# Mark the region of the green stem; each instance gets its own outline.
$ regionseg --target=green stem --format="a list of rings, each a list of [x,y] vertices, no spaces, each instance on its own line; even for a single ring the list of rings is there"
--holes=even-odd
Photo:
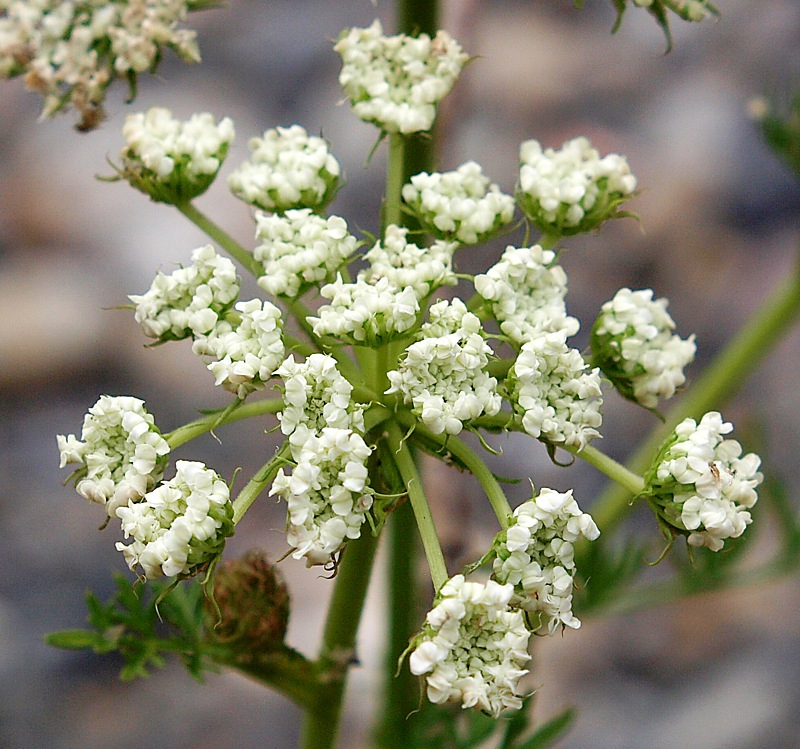
[[[475,451],[459,438],[451,435],[436,435],[422,425],[418,424],[412,415],[406,411],[399,411],[396,419],[407,428],[415,427],[414,437],[421,437],[426,441],[440,446],[443,451],[449,453],[465,467],[476,478],[487,497],[502,529],[508,528],[509,520],[513,513],[504,492],[494,475],[486,464]]]
[[[356,637],[377,547],[377,538],[366,532],[359,538],[348,542],[341,557],[332,598],[329,606],[320,655],[317,662],[319,677],[319,687],[313,704],[308,707],[302,727],[300,749],[332,749],[336,744],[348,669],[356,660],[355,647]]]
[[[632,495],[639,495],[644,489],[644,480],[639,476],[612,458],[591,445],[588,445],[581,450],[564,446],[559,446],[593,466],[610,478]],[[593,515],[596,522],[605,522],[605,517],[598,521],[597,509],[593,508]]]
[[[627,464],[632,473],[644,474],[660,446],[678,424],[686,418],[700,419],[707,411],[717,408],[733,396],[767,356],[776,344],[794,325],[800,315],[800,257],[795,269],[769,297],[698,379],[692,383],[690,392],[670,411],[664,424],[655,429]],[[593,506],[592,513],[595,518],[602,518],[601,530],[611,529],[623,519],[629,509],[632,492],[621,485],[610,485]]]
[[[164,436],[171,449],[175,449],[180,446],[203,434],[213,430],[220,426],[256,416],[268,414],[275,414],[283,409],[284,403],[280,398],[258,400],[242,404],[233,410],[220,421],[221,412],[214,412],[195,421],[177,428]]]
[[[272,481],[280,468],[284,464],[289,451],[288,442],[284,443],[274,457],[263,466],[260,471],[255,474],[240,492],[233,503],[234,514],[233,519],[234,526],[238,523],[255,500]]]
[[[176,208],[206,234],[210,238],[216,242],[232,257],[254,276],[257,277],[263,274],[263,270],[248,251],[220,227],[203,214],[189,202],[180,204],[176,204]]]
[[[382,227],[382,235],[389,224],[402,225],[402,189],[405,179],[405,168],[406,136],[399,133],[390,133],[388,137],[389,145],[389,152],[385,200],[383,208]]]
[[[414,459],[397,424],[393,420],[387,426],[388,443],[399,472],[403,480],[414,514],[431,575],[434,589],[437,590],[449,579],[443,554],[419,473],[415,464]]]

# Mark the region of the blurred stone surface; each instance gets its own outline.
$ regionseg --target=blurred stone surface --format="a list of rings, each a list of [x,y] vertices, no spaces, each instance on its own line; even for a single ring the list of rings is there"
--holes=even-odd
[[[74,132],[69,116],[37,124],[39,101],[16,81],[0,83],[0,455],[3,578],[0,587],[0,745],[14,749],[241,747],[293,747],[300,713],[287,702],[232,674],[211,675],[201,687],[174,665],[145,682],[121,684],[114,660],[50,649],[41,643],[45,632],[81,625],[87,586],[106,597],[112,570],[125,570],[112,528],[97,533],[102,517],[62,482],[54,434],[79,431],[84,412],[103,393],[141,396],[165,431],[196,417],[196,409],[225,404],[204,367],[180,343],[147,350],[129,312],[112,309],[148,287],[157,268],[168,272],[208,240],[178,213],[120,185],[96,182],[120,147],[125,107],[120,90],[111,97],[109,121],[89,136]],[[674,51],[665,57],[663,36],[645,13],[631,9],[614,38],[610,2],[590,2],[579,12],[566,2],[450,0],[445,25],[477,59],[469,66],[443,111],[440,166],[447,170],[473,158],[507,191],[514,187],[519,141],[534,137],[550,147],[584,133],[602,150],[626,153],[643,191],[633,206],[642,222],[617,222],[597,235],[571,241],[562,261],[570,277],[569,311],[582,320],[581,346],[597,308],[622,285],[650,286],[667,298],[681,334],[698,333],[696,374],[787,272],[800,237],[800,188],[760,142],[746,115],[746,101],[756,93],[785,95],[800,73],[800,5],[794,0],[721,0],[722,19],[697,25],[674,24]],[[581,631],[537,642],[530,685],[539,689],[542,717],[575,703],[580,717],[564,748],[777,749],[800,746],[798,585],[795,579],[760,589],[710,596],[623,617],[587,621]],[[348,179],[332,208],[360,230],[377,231],[385,148],[363,167],[376,133],[353,117],[335,84],[339,63],[329,44],[343,26],[368,24],[377,13],[391,29],[391,4],[356,0],[240,0],[194,17],[205,62],[190,68],[167,58],[158,79],[143,81],[135,110],[165,104],[181,117],[200,109],[233,116],[238,136],[220,180],[198,204],[248,247],[255,231],[248,210],[225,192],[224,176],[247,156],[247,139],[269,127],[297,122],[329,139]],[[796,500],[799,484],[792,472],[800,429],[800,333],[789,336],[723,414],[763,425],[771,461]],[[441,500],[435,509],[451,559],[458,565],[473,558],[495,533],[494,521],[474,482],[435,469],[426,478]],[[379,583],[370,593],[348,700],[347,746],[368,746],[368,716],[378,690],[382,597]],[[516,438],[496,438],[505,453],[491,463],[498,474],[532,476],[538,485],[574,491],[585,510],[603,483],[590,467],[555,468],[537,443]],[[223,431],[220,446],[209,436],[181,449],[179,457],[210,461],[226,477],[239,465],[248,476],[275,446],[266,422]],[[318,608],[331,584],[297,562],[282,562],[294,605],[288,642],[314,654],[322,626]],[[282,510],[268,499],[257,503],[229,545],[233,554],[258,544],[277,559],[284,552]],[[609,396],[605,410],[604,450],[621,457],[652,427],[651,416]],[[467,273],[484,269],[516,235],[458,260]],[[515,501],[523,500],[527,485],[510,490]]]

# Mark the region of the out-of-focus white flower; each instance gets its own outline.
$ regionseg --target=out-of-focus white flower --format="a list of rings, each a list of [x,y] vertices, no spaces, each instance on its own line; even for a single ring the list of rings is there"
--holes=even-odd
[[[188,63],[200,60],[194,31],[178,28],[191,8],[204,3],[181,0],[94,0],[90,2],[77,2],[70,0],[36,0],[30,2],[3,0],[0,5],[0,77],[14,77],[23,74],[26,87],[43,95],[45,100],[42,116],[50,116],[70,105],[79,112],[79,129],[93,129],[103,118],[103,101],[108,87],[117,76],[128,79],[131,95],[135,94],[137,73],[154,71],[165,47],[172,49]]]
[[[213,329],[221,315],[233,305],[239,293],[239,285],[234,264],[230,260],[217,254],[210,244],[195,250],[192,255],[192,266],[180,268],[169,275],[159,272],[149,290],[144,295],[130,295],[129,299],[136,305],[135,318],[147,336],[164,341],[208,334]]]
[[[754,453],[743,454],[739,441],[723,438],[733,430],[732,424],[723,421],[719,412],[708,412],[698,423],[689,418],[681,422],[660,450],[656,460],[645,478],[646,487],[643,493],[662,507],[662,516],[673,527],[687,535],[689,544],[717,551],[723,548],[725,539],[740,537],[752,520],[749,510],[757,503],[756,487],[764,480],[759,470],[761,459]]]
[[[217,124],[210,113],[194,114],[185,122],[175,119],[167,108],[154,107],[146,112],[129,115],[122,130],[127,143],[121,152],[122,165],[118,173],[133,186],[148,195],[155,201],[176,204],[186,203],[206,191],[216,177],[235,135],[233,121],[226,117]]]
[[[584,136],[563,143],[561,150],[545,149],[535,140],[528,140],[521,145],[519,185],[517,201],[524,213],[541,232],[552,235],[563,236],[591,231],[616,215],[621,204],[632,197],[636,187],[636,179],[631,173],[626,158],[615,153],[602,157]]]
[[[366,254],[365,258],[370,264],[369,269],[361,274],[364,280],[373,283],[382,278],[386,278],[394,288],[403,289],[411,286],[418,298],[422,299],[434,290],[443,285],[456,285],[457,279],[452,269],[452,257],[457,245],[450,242],[436,241],[430,247],[422,248],[407,241],[408,229],[392,224],[386,228],[384,238],[376,243]]]
[[[599,531],[591,516],[581,511],[570,490],[564,494],[544,487],[539,494],[516,509],[508,529],[500,534],[495,544],[494,576],[499,582],[513,584],[518,596],[517,604],[526,611],[538,613],[551,635],[561,625],[577,629],[582,622],[572,614],[572,596],[575,567],[573,556],[575,542],[580,538],[595,540],[599,535]]]
[[[357,116],[364,121],[373,123],[386,132],[410,133],[431,130],[436,114],[436,105],[452,88],[467,58],[456,41],[442,30],[432,39],[426,34],[414,37],[404,35],[384,36],[381,22],[376,20],[368,28],[353,28],[342,32],[334,48],[342,58],[343,66],[339,76],[339,81]]]
[[[478,294],[491,304],[492,313],[499,323],[503,333],[519,346],[543,333],[563,330],[568,337],[577,333],[579,326],[578,320],[567,315],[564,299],[567,291],[567,277],[561,266],[555,264],[555,252],[535,246],[521,248],[507,247],[499,261],[484,274],[475,276],[474,283]]]
[[[328,143],[322,138],[308,135],[302,126],[296,124],[289,127],[282,127],[266,130],[261,138],[252,138],[249,142],[252,160],[242,163],[228,178],[228,184],[233,194],[247,203],[265,211],[282,213],[288,210],[306,208],[318,211],[326,206],[333,198],[339,185],[340,167],[338,162],[329,150]]]
[[[456,314],[448,314],[451,305],[444,301],[439,302],[431,308],[432,323],[421,331],[422,338],[408,346],[398,369],[387,373],[391,387],[385,392],[402,394],[405,403],[412,405],[412,410],[434,434],[459,434],[465,424],[483,415],[496,415],[500,410],[503,401],[497,390],[497,380],[483,371],[493,353],[481,334],[480,320],[473,314],[468,312],[460,300],[455,300],[453,307]],[[430,335],[433,331],[442,335]]]
[[[359,434],[348,428],[323,427],[318,434],[305,429],[295,431],[290,439],[292,458],[295,464],[289,476],[280,468],[269,494],[278,496],[287,502],[287,542],[294,550],[292,556],[297,559],[305,558],[308,566],[328,564],[348,540],[360,537],[361,527],[372,504],[372,494],[368,486],[368,473],[366,462],[372,451]]]
[[[589,370],[579,351],[568,347],[564,330],[538,336],[522,346],[520,353],[510,372],[509,382],[510,398],[519,422],[528,434],[556,446],[562,444],[582,450],[594,437],[600,436],[598,430],[602,422],[600,407],[602,402],[599,369]]]
[[[433,703],[460,702],[464,708],[475,707],[496,717],[505,709],[519,709],[523,703],[517,689],[520,678],[527,673],[526,665],[530,657],[527,651],[529,635],[522,612],[509,606],[513,593],[513,585],[501,585],[491,580],[485,583],[467,582],[463,575],[456,575],[445,583],[439,592],[421,633],[415,638],[414,648],[409,657],[409,668],[414,675],[425,675],[428,699]]]
[[[415,325],[420,307],[418,298],[412,286],[397,287],[387,278],[380,278],[373,284],[360,275],[354,283],[345,283],[339,274],[334,282],[321,288],[320,294],[332,302],[328,305],[324,305],[319,308],[316,315],[307,318],[317,336],[332,336],[344,342],[363,346],[378,347],[401,336]]]
[[[285,215],[256,214],[257,229],[255,238],[261,242],[254,250],[254,259],[263,265],[264,272],[258,279],[258,285],[270,294],[295,298],[309,288],[330,279],[335,271],[342,266],[355,251],[358,245],[357,239],[348,232],[347,224],[343,218],[336,216],[325,218],[315,215],[310,209],[286,210]]]
[[[490,182],[476,162],[470,161],[460,166],[457,170],[443,173],[421,173],[414,176],[402,189],[402,197],[427,231],[440,238],[458,241],[463,244],[477,244],[483,242],[512,221],[515,205],[513,196],[502,193],[497,185]]]
[[[670,398],[685,381],[684,368],[693,360],[696,349],[693,336],[684,339],[672,334],[675,324],[668,312],[666,299],[653,300],[653,291],[649,289],[637,291],[622,287],[613,299],[604,304],[592,330],[591,345],[593,360],[624,396],[648,408],[656,408],[659,397]]]
[[[281,311],[269,302],[255,299],[245,302],[239,302],[234,306],[239,314],[232,319],[220,320],[207,335],[197,337],[193,344],[193,353],[203,356],[212,356],[215,360],[206,365],[215,377],[215,383],[243,399],[251,392],[262,389],[284,359],[285,349],[282,338]]]
[[[200,462],[177,461],[175,477],[148,493],[141,502],[132,502],[117,510],[125,537],[134,539],[129,544],[117,543],[116,548],[123,553],[131,571],[141,564],[145,577],[149,579],[161,576],[192,575],[222,552],[226,538],[233,534],[233,507],[230,500],[228,487],[218,474]]]
[[[101,396],[85,417],[80,441],[73,434],[57,437],[62,466],[76,462],[80,467],[75,471],[77,492],[91,501],[104,505],[108,515],[113,518],[117,508],[131,501],[136,502],[162,477],[171,449],[155,425],[153,417],[145,410],[143,401],[129,396]]]

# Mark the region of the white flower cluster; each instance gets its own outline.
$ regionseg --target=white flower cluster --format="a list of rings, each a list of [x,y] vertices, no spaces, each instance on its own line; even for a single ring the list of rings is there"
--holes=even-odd
[[[333,199],[339,183],[340,165],[330,152],[327,142],[320,137],[309,136],[302,126],[296,124],[286,128],[282,127],[266,130],[261,138],[252,138],[249,142],[249,148],[252,153],[251,160],[243,163],[228,177],[228,185],[234,195],[249,204],[266,211],[281,213],[291,209],[308,208],[318,210],[326,205]]]
[[[686,340],[672,334],[675,324],[668,312],[666,299],[653,300],[653,291],[649,289],[634,291],[622,287],[613,299],[603,305],[592,331],[591,344],[593,360],[611,380],[621,393],[648,408],[656,408],[659,397],[670,398],[685,381],[684,369],[694,358],[696,348],[693,335]]]
[[[122,166],[121,175],[133,185],[156,201],[178,204],[186,202],[203,193],[213,181],[235,136],[233,121],[226,116],[217,124],[210,113],[194,114],[185,122],[175,119],[167,108],[155,107],[145,112],[127,116],[123,129],[126,144],[121,151]]]
[[[582,622],[572,614],[572,597],[575,567],[574,560],[574,543],[581,538],[595,540],[599,535],[599,530],[590,515],[581,511],[570,490],[564,494],[544,487],[537,496],[519,506],[514,512],[512,521],[507,530],[500,534],[493,564],[494,576],[499,582],[512,584],[518,593],[520,607],[527,611],[539,613],[551,634],[561,625],[576,629]]]
[[[353,386],[338,370],[335,359],[327,355],[317,353],[310,356],[305,362],[296,362],[293,356],[289,356],[275,373],[284,381],[284,410],[278,415],[283,435],[290,436],[302,428],[304,438],[306,433],[321,432],[324,427],[363,430],[363,410],[360,406],[353,404],[351,398]]]
[[[128,76],[152,70],[159,61],[163,47],[170,47],[187,62],[200,61],[194,31],[177,28],[186,17],[189,4],[184,0],[116,0],[85,2],[58,0],[35,0],[31,2],[16,0],[1,0],[0,6],[0,77],[12,77],[24,74],[26,87],[45,96],[43,116],[50,116],[70,103],[81,115],[80,127],[87,129],[95,126],[102,117],[102,103],[106,90],[115,77]]]
[[[294,466],[290,475],[279,469],[270,493],[287,501],[287,541],[295,550],[291,556],[298,559],[305,557],[308,565],[327,564],[349,539],[358,538],[367,513],[372,505],[372,493],[367,486],[368,474],[366,463],[372,451],[359,432],[364,432],[363,408],[351,401],[352,385],[338,372],[334,358],[321,354],[312,354],[304,363],[297,363],[291,355],[276,372],[283,380],[285,408],[279,416],[282,432],[289,437],[289,448]]]
[[[251,392],[262,389],[284,359],[285,349],[282,338],[281,311],[271,302],[254,299],[249,301],[236,303],[235,308],[240,318],[237,323],[229,319],[219,320],[207,335],[198,336],[193,343],[194,354],[215,358],[206,366],[215,376],[215,385],[219,385],[243,399]]]
[[[316,315],[307,318],[317,336],[330,335],[344,342],[364,346],[377,347],[400,336],[415,325],[420,308],[419,301],[413,287],[397,287],[386,277],[378,279],[375,283],[371,283],[361,274],[354,283],[345,283],[339,274],[335,281],[322,287],[320,295],[332,301],[330,305],[324,305],[319,308]]]
[[[456,285],[457,280],[452,268],[452,257],[457,247],[455,243],[436,241],[430,247],[422,248],[407,241],[408,229],[392,224],[387,226],[383,240],[379,241],[365,254],[365,258],[371,265],[363,274],[364,279],[372,283],[384,277],[397,289],[413,288],[418,298],[422,299],[435,289],[443,285]]]
[[[256,281],[267,293],[294,298],[311,286],[326,281],[354,253],[358,245],[357,239],[349,233],[345,220],[337,215],[324,218],[316,215],[309,209],[287,210],[284,215],[256,213],[257,230],[255,238],[261,242],[254,250],[254,259],[263,265],[264,272]]]
[[[339,81],[357,116],[364,121],[373,123],[386,132],[410,133],[431,130],[436,114],[436,105],[451,90],[467,58],[458,43],[442,30],[432,40],[426,33],[414,38],[404,35],[384,36],[381,22],[376,20],[367,28],[353,28],[342,33],[333,49],[341,55],[343,63]]]
[[[523,703],[518,693],[519,679],[528,672],[525,667],[530,658],[527,649],[530,634],[525,625],[523,613],[509,606],[513,593],[513,586],[500,584],[491,580],[485,583],[467,582],[463,575],[456,575],[445,583],[439,592],[434,606],[427,616],[423,632],[416,639],[409,661],[410,671],[416,675],[426,675],[427,697],[434,703],[460,702],[464,708],[475,707],[496,717],[506,708],[519,709]]]
[[[116,548],[123,553],[129,568],[133,571],[138,564],[143,568],[144,576],[149,579],[161,576],[191,575],[222,552],[226,538],[233,533],[233,507],[230,500],[228,487],[218,474],[199,462],[177,460],[175,477],[148,493],[141,502],[132,502],[117,510],[125,537],[134,539],[128,545],[118,541]]]
[[[709,412],[697,423],[692,419],[686,419],[677,426],[672,436],[662,448],[648,479],[645,494],[651,497],[663,508],[666,519],[675,527],[688,533],[688,544],[718,551],[723,548],[724,539],[740,537],[752,519],[749,510],[757,501],[756,487],[764,480],[759,470],[760,458],[754,453],[742,454],[742,448],[737,440],[723,438],[734,429],[730,423],[724,422],[719,412]]]
[[[368,473],[366,463],[372,451],[362,437],[351,429],[324,427],[319,434],[308,433],[303,441],[295,445],[292,439],[292,458],[296,465],[288,476],[280,468],[269,494],[279,496],[287,502],[287,543],[296,550],[291,555],[296,559],[305,558],[308,566],[327,564],[348,540],[360,537],[361,527],[372,504],[372,496],[367,485]]]
[[[560,150],[543,149],[537,140],[528,140],[521,144],[518,202],[524,213],[542,232],[558,236],[587,232],[614,216],[620,204],[631,197],[636,187],[636,181],[624,156],[612,154],[602,157],[586,138],[582,136],[564,143]]]
[[[168,275],[159,271],[149,290],[144,295],[130,295],[129,299],[136,305],[135,318],[147,336],[164,341],[208,334],[213,329],[221,315],[233,305],[239,293],[239,285],[234,264],[230,260],[217,254],[210,244],[193,251],[191,266],[179,269]]]
[[[543,250],[538,244],[531,247],[516,248],[511,246],[506,248],[499,261],[484,274],[476,275],[474,281],[476,292],[491,304],[492,312],[498,321],[502,332],[518,346],[544,333],[563,330],[568,337],[577,333],[579,326],[578,320],[567,315],[564,299],[567,291],[567,277],[561,266],[555,264],[555,253],[551,250]]]
[[[556,446],[561,444],[581,450],[595,437],[599,436],[598,430],[602,422],[600,408],[602,401],[599,369],[587,370],[588,366],[578,350],[568,347],[564,330],[538,336],[522,346],[520,353],[510,372],[511,400],[522,427],[530,435]]]
[[[484,414],[495,415],[500,411],[502,399],[497,390],[497,380],[483,371],[493,353],[481,334],[480,318],[467,311],[462,302],[458,302],[462,314],[457,330],[437,336],[428,336],[426,331],[421,332],[424,337],[408,346],[401,362],[400,368],[387,373],[390,384],[387,394],[401,393],[405,403],[412,405],[412,410],[434,434],[459,434],[465,424]],[[447,314],[448,303],[442,300],[431,308],[432,328],[445,328],[453,316]]]
[[[85,417],[80,441],[73,434],[57,436],[61,468],[74,462],[81,466],[76,472],[76,488],[78,493],[91,501],[103,504],[109,517],[113,517],[117,509],[130,501],[137,502],[162,477],[170,450],[169,446],[156,427],[152,416],[145,410],[143,401],[132,397],[101,396]]]
[[[504,193],[483,174],[481,166],[471,160],[450,172],[429,174],[425,172],[415,175],[402,189],[403,200],[412,210],[426,230],[439,237],[456,240],[463,244],[477,244],[483,242],[512,221],[515,207],[514,197]]]

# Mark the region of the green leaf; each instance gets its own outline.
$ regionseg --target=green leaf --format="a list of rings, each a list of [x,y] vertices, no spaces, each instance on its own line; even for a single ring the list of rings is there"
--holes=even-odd
[[[86,630],[65,630],[62,631],[50,633],[45,636],[45,642],[50,645],[58,648],[78,650],[79,649],[94,648],[105,642],[101,636],[94,632]]]
[[[532,736],[522,743],[515,745],[512,749],[544,749],[550,746],[559,739],[570,729],[575,717],[575,713],[572,708],[568,708],[567,710],[540,726]]]

